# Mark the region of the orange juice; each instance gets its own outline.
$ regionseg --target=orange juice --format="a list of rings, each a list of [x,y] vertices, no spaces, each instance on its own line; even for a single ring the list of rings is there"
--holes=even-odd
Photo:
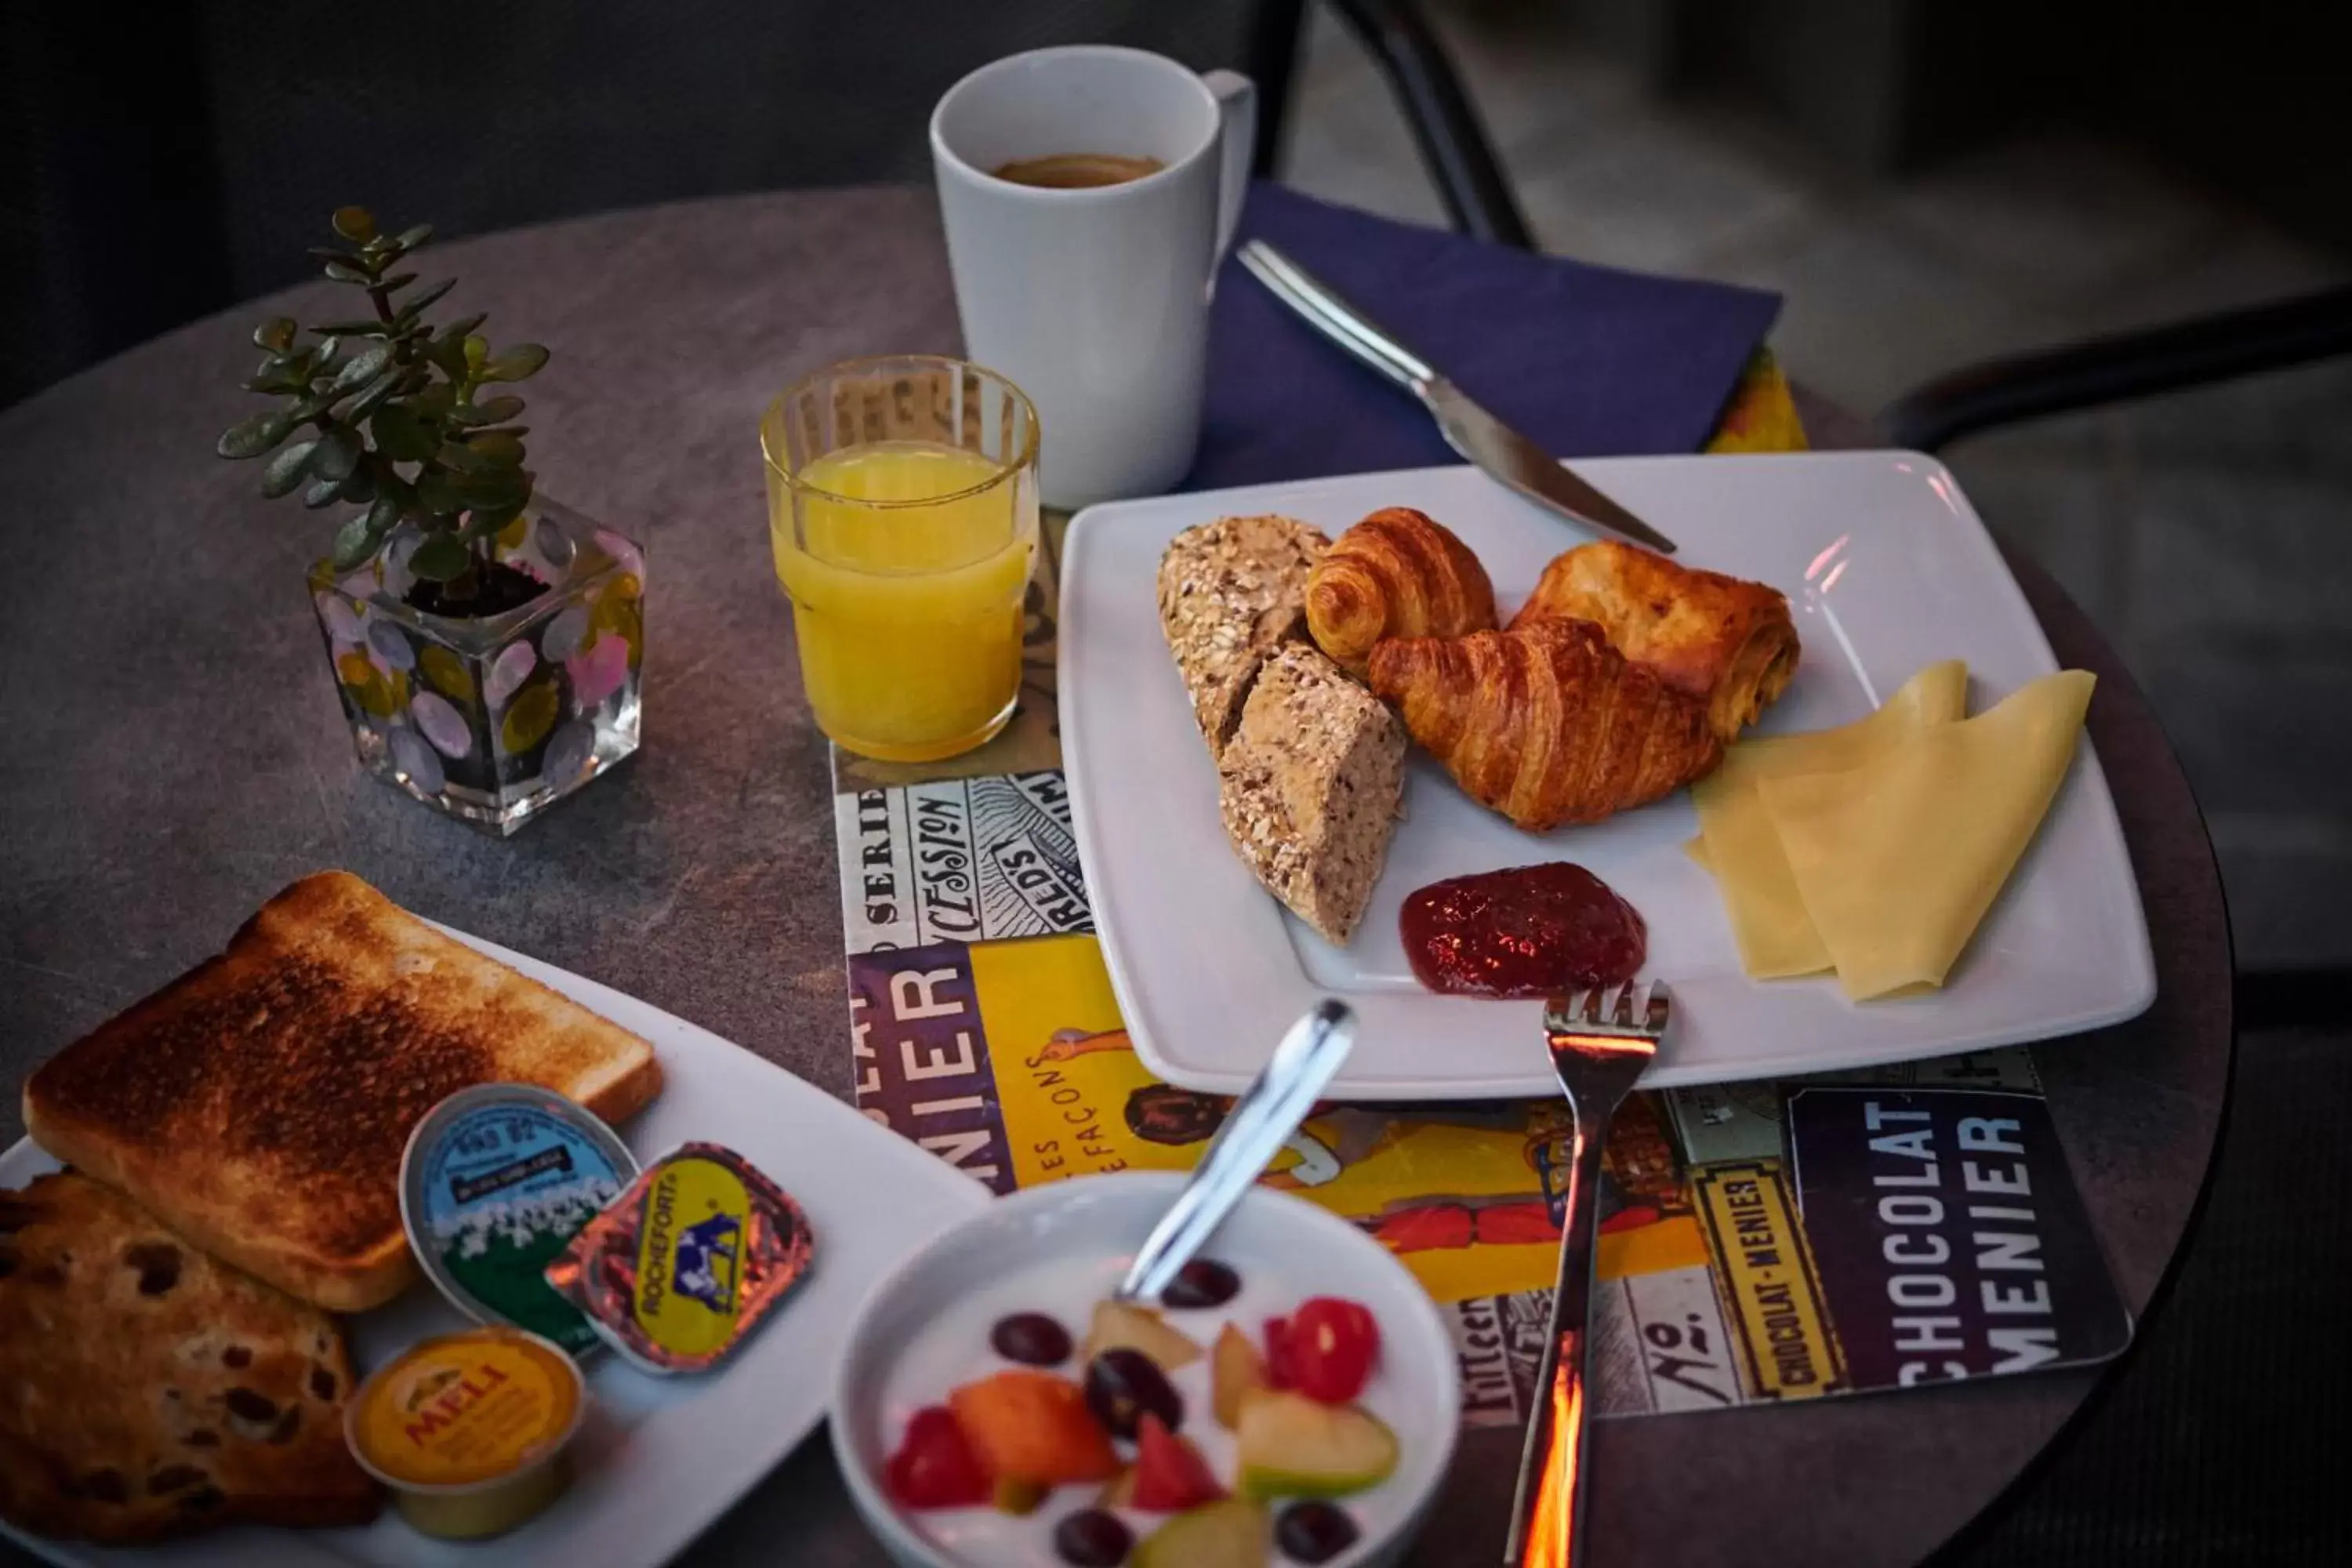
[[[1013,470],[983,453],[929,441],[887,440],[843,447],[814,458],[772,496],[772,537],[778,577],[793,603],[803,683],[815,717],[825,734],[853,752],[886,760],[923,761],[955,754],[988,740],[1010,717],[1020,685],[1024,605],[1039,526],[1033,469]]]

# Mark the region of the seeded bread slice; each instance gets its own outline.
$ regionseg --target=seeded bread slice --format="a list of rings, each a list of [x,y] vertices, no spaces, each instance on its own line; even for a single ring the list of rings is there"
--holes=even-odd
[[[1334,943],[1346,943],[1364,912],[1398,819],[1407,737],[1395,714],[1311,645],[1286,642],[1265,658],[1220,761],[1221,812],[1229,837],[1262,883],[1304,921]]]
[[[1224,518],[1184,531],[1172,541],[1161,558],[1156,588],[1162,628],[1192,700],[1195,721],[1213,757],[1221,754],[1241,717],[1242,707],[1261,665],[1276,646],[1306,637],[1305,596],[1307,575],[1330,542],[1320,531],[1292,518],[1268,515]]]

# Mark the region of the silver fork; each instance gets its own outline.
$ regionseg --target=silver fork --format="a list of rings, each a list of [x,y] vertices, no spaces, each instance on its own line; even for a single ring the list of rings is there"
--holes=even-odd
[[[1664,985],[1653,984],[1645,1002],[1637,999],[1635,985],[1578,993],[1554,999],[1545,1013],[1546,1043],[1572,1114],[1572,1152],[1552,1318],[1522,1458],[1505,1563],[1510,1568],[1571,1568],[1581,1562],[1580,1537],[1587,1492],[1585,1434],[1590,1422],[1585,1366],[1602,1154],[1612,1117],[1657,1050],[1671,1014]]]

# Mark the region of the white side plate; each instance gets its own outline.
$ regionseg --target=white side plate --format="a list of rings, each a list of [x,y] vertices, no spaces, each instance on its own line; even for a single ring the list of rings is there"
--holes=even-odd
[[[54,1563],[260,1567],[282,1564],[547,1564],[552,1567],[657,1565],[675,1556],[809,1434],[825,1415],[834,1365],[847,1340],[855,1310],[875,1279],[934,1236],[992,1201],[984,1188],[825,1093],[713,1034],[607,987],[458,931],[447,932],[652,1042],[667,1077],[661,1096],[620,1132],[642,1161],[693,1139],[733,1147],[799,1200],[816,1236],[814,1267],[801,1286],[718,1371],[701,1377],[656,1378],[603,1352],[588,1365],[594,1405],[575,1449],[572,1485],[544,1514],[488,1546],[440,1542],[412,1531],[390,1508],[368,1528],[304,1531],[242,1527],[133,1551],[9,1535]],[[352,1320],[354,1353],[363,1373],[417,1338],[463,1325],[464,1319],[425,1284],[389,1306]],[[0,1155],[0,1186],[19,1187],[57,1164],[27,1139]]]
[[[1582,531],[1463,467],[1256,487],[1094,506],[1073,521],[1061,575],[1059,700],[1065,756],[1078,843],[1108,964],[1138,1053],[1155,1072],[1185,1088],[1230,1093],[1245,1087],[1287,1025],[1323,993],[1340,994],[1360,1012],[1361,1034],[1331,1093],[1354,1100],[1458,1100],[1558,1093],[1539,1035],[1540,1004],[1434,996],[1416,984],[1397,931],[1401,904],[1414,889],[1451,876],[1558,858],[1582,863],[1636,905],[1649,923],[1648,975],[1671,984],[1677,1023],[1645,1083],[1656,1087],[1861,1067],[2067,1034],[2132,1017],[2154,1000],[2155,978],[2138,891],[2109,792],[2087,739],[2039,835],[1943,990],[1916,997],[1853,1005],[1828,977],[1758,984],[1745,978],[1712,880],[1682,853],[1697,826],[1685,793],[1596,826],[1529,836],[1469,801],[1421,753],[1408,768],[1406,811],[1365,920],[1348,948],[1333,948],[1281,909],[1225,845],[1213,773],[1159,628],[1154,599],[1157,562],[1173,534],[1220,515],[1281,512],[1337,533],[1379,506],[1414,506],[1457,531],[1486,564],[1507,618],[1555,554],[1586,541]],[[1578,470],[1679,542],[1681,562],[1769,583],[1790,595],[1805,648],[1799,674],[1759,732],[1812,731],[1862,717],[1924,665],[1957,656],[1969,665],[1971,713],[2057,667],[2049,646],[2007,568],[1950,473],[1932,458],[1891,452],[1599,460]]]

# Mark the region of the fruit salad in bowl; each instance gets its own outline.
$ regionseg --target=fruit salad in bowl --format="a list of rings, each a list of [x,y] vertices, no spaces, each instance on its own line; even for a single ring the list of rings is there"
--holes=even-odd
[[[1140,1243],[1183,1184],[1177,1174],[1117,1174],[1030,1190],[1007,1198],[908,1260],[869,1296],[837,1373],[833,1420],[836,1455],[859,1510],[898,1562],[921,1568],[1280,1568],[1286,1564],[1377,1565],[1401,1557],[1450,1458],[1460,1401],[1454,1349],[1440,1315],[1416,1280],[1378,1244],[1329,1213],[1280,1193],[1254,1189],[1157,1301],[1120,1301],[1113,1293]]]

